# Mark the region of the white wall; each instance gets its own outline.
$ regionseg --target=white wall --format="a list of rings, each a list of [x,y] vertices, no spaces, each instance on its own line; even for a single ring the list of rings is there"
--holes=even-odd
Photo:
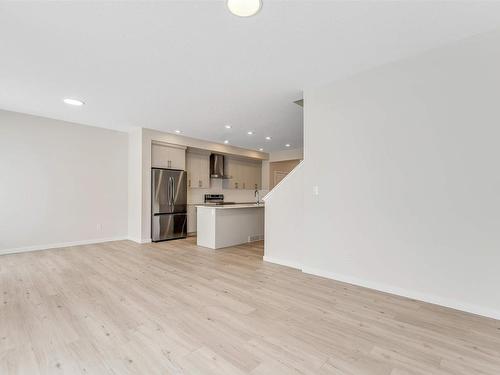
[[[141,242],[141,230],[140,232],[142,215],[141,211],[142,181],[142,128],[135,128],[130,130],[128,141],[128,238],[136,242]]]
[[[494,317],[500,318],[500,175],[499,171],[500,153],[500,32],[479,36],[402,61],[384,66],[323,88],[305,90],[305,231],[308,244],[302,267],[305,271]],[[312,194],[313,185],[319,185],[319,197]]]
[[[296,268],[302,268],[304,253],[304,165],[303,161],[279,183],[265,198],[265,253],[264,260],[285,265]]]
[[[125,238],[127,233],[127,134],[119,132],[0,110],[0,253],[51,247],[68,243],[93,242],[106,239]]]

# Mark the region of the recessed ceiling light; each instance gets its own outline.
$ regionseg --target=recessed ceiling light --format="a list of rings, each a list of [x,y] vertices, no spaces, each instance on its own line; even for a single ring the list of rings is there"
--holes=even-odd
[[[254,134],[253,131],[248,131],[247,134],[249,135],[253,135]]]
[[[259,151],[263,151],[264,149],[263,148],[259,148]]]
[[[175,133],[180,134],[181,132],[181,130],[175,130]]]
[[[233,127],[230,125],[225,125],[226,130],[227,129],[231,129]]]
[[[228,144],[229,142],[229,140],[224,140],[224,144]]]
[[[273,139],[269,136],[266,136],[265,138],[266,140],[270,140]]]
[[[63,99],[64,103],[75,106],[81,106],[85,103],[83,101],[75,99],[68,98],[64,98],[66,99]]]
[[[290,147],[292,145],[288,144],[285,144],[285,147]]]
[[[262,0],[227,0],[227,6],[231,13],[237,16],[242,17],[249,17],[254,15],[259,12],[262,6]]]

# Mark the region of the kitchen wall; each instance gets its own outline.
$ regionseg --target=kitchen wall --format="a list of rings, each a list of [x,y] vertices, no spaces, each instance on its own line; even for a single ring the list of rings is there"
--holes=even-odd
[[[500,136],[500,31],[474,37],[406,60],[389,64],[324,87],[305,90],[305,135],[304,196],[305,237],[307,241],[307,256],[302,256],[302,267],[304,271],[500,319],[500,271],[500,176],[499,170],[500,152],[499,142]],[[313,195],[314,186],[319,187],[319,195]]]
[[[223,189],[222,179],[211,179],[211,184],[210,189],[188,189],[188,204],[193,204],[204,203],[204,194],[224,194],[225,201],[230,202],[252,202],[256,199],[254,194],[254,190],[230,189]],[[260,190],[261,197],[268,192],[266,190]]]
[[[127,149],[128,135],[125,133],[28,115],[0,110],[0,253],[30,250],[113,239],[127,238]]]

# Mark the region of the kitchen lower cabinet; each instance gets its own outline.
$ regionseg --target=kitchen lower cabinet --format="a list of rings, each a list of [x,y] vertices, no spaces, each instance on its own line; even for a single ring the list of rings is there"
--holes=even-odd
[[[188,204],[187,207],[187,231],[188,235],[197,233],[197,221],[196,206],[193,204]]]

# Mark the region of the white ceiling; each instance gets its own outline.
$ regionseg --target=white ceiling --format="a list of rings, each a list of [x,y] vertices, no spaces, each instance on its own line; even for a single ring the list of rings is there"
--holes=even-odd
[[[218,142],[229,139],[233,145],[250,148],[264,147],[265,151],[284,149],[285,142],[299,147],[302,141],[302,109],[292,102],[302,97],[302,88],[329,82],[368,68],[471,35],[487,31],[500,26],[500,2],[391,2],[265,1],[258,16],[240,19],[228,13],[224,1],[120,2],[0,2],[0,108],[113,129],[125,130],[139,126],[171,132],[180,128],[185,135]],[[81,108],[66,106],[61,100],[67,96],[84,100],[87,104]],[[266,135],[273,136],[272,142],[263,140]],[[248,137],[247,130],[253,130],[256,134]],[[234,128],[226,130],[224,124],[231,124]]]

